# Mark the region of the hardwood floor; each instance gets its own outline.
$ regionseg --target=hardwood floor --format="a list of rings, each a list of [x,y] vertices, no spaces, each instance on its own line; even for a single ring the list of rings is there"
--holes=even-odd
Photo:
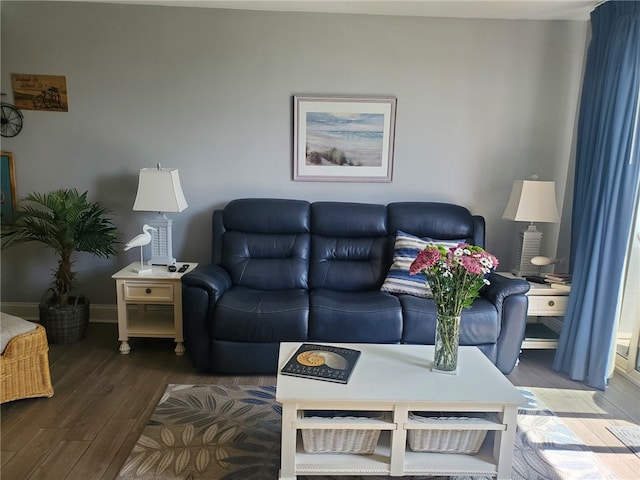
[[[1,464],[0,477],[4,480],[114,479],[132,448],[167,384],[193,384],[202,383],[260,385],[275,384],[275,376],[212,376],[195,372],[186,356],[180,357],[173,354],[173,342],[165,339],[131,339],[131,354],[122,356],[118,351],[117,326],[112,324],[90,324],[87,339],[74,345],[50,345],[51,372],[55,391],[53,398],[19,400],[1,405]],[[516,385],[529,387],[557,415],[562,419],[620,480],[639,479],[640,458],[634,455],[606,429],[607,425],[640,424],[640,389],[620,377],[615,376],[606,392],[594,391],[551,370],[553,351],[529,350],[522,353],[520,363],[508,378]]]

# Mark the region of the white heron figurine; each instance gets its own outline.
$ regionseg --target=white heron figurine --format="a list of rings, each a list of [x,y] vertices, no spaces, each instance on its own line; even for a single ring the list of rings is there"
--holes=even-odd
[[[143,247],[151,242],[152,236],[149,230],[156,231],[156,229],[145,223],[142,228],[143,232],[135,237],[125,244],[124,251],[127,251],[131,249],[136,247],[140,247],[140,268],[136,270],[138,274],[142,274],[150,272],[152,269],[150,267],[145,268],[143,260]]]

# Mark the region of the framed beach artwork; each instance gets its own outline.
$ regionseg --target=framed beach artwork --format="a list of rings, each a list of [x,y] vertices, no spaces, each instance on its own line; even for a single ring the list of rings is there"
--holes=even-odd
[[[12,225],[14,220],[15,213],[17,206],[16,185],[15,178],[13,153],[8,152],[1,152],[0,171],[0,225]]]
[[[396,97],[348,97],[294,96],[294,152],[293,181],[390,182],[392,178],[396,105]]]

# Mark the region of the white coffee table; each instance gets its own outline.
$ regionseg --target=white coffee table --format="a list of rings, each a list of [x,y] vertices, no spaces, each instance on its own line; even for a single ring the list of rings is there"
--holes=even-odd
[[[476,347],[460,347],[458,374],[452,375],[432,372],[433,346],[364,344],[331,344],[361,350],[361,355],[347,385],[278,374],[276,400],[282,404],[282,445],[280,480],[295,480],[297,474],[314,475],[385,475],[398,476],[421,475],[487,475],[501,480],[510,478],[511,472],[518,406],[525,403],[521,394]],[[382,431],[376,450],[372,455],[343,454],[308,454],[303,451],[299,430],[308,428],[321,429],[377,429]],[[479,452],[475,455],[415,452],[407,447],[407,431],[416,428],[469,429],[490,430]],[[494,419],[469,422],[439,420],[437,425],[425,425],[410,421],[407,414],[411,411],[457,412],[493,412]],[[346,419],[323,419],[303,418],[303,410],[358,410],[387,412],[384,420],[374,419],[365,422]],[[281,343],[279,363],[280,369],[301,343]]]

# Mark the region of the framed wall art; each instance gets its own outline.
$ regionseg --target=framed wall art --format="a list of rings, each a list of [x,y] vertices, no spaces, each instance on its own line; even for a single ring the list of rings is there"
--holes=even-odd
[[[66,80],[66,76],[50,75],[28,74],[11,74],[12,80],[14,96],[14,101],[17,108],[24,110],[38,110],[43,111],[68,112],[68,98]]]
[[[13,154],[9,152],[1,152],[0,157],[0,225],[12,225],[17,207],[16,187]]]
[[[392,178],[396,105],[396,97],[354,97],[294,96],[294,152],[293,181],[390,182]]]

